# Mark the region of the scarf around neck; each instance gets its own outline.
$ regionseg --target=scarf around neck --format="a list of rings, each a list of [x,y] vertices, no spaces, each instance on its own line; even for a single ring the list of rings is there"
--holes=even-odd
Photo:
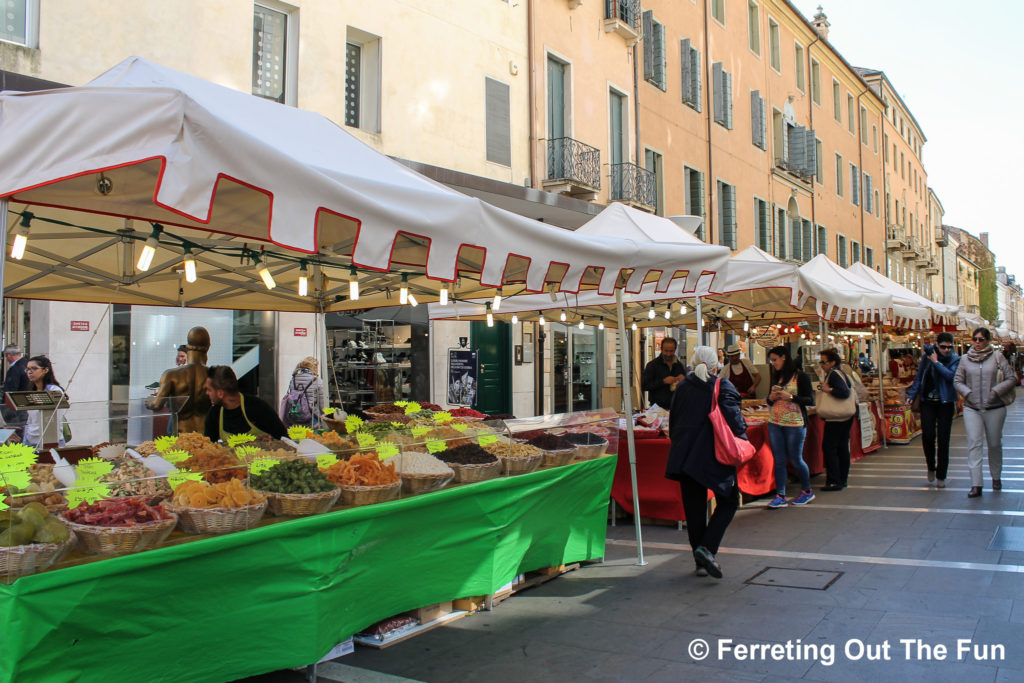
[[[973,347],[967,351],[967,358],[973,362],[977,362],[979,363],[985,361],[994,351],[994,347],[991,344],[981,351],[978,351]]]

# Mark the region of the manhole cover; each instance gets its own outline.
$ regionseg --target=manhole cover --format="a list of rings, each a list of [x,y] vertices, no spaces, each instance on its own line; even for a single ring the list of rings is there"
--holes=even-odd
[[[767,567],[746,581],[749,584],[816,590],[826,590],[844,573],[827,571]]]
[[[995,532],[988,546],[988,550],[1009,551],[1024,551],[1024,527],[1015,527],[1001,526],[996,528]]]

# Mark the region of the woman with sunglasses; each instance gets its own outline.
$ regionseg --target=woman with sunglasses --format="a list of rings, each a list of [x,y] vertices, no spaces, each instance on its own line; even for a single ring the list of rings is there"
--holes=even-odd
[[[29,391],[64,391],[55,378],[51,361],[45,356],[36,356],[29,359],[25,369],[30,385]],[[36,448],[42,448],[42,412],[36,410],[29,411],[25,428],[23,442]],[[60,427],[63,423],[65,410],[58,410],[56,418],[58,427],[58,444],[64,447],[65,443]]]
[[[911,387],[907,395],[910,401],[919,400],[922,430],[922,443],[926,462],[928,483],[935,482],[937,488],[944,488],[948,469],[950,436],[955,409],[956,395],[953,382],[960,364],[960,356],[955,353],[953,336],[946,331],[937,335],[935,347],[927,347]]]
[[[786,507],[789,503],[786,497],[787,463],[793,467],[801,483],[801,493],[791,501],[795,505],[805,505],[816,497],[811,489],[809,469],[803,458],[803,447],[806,434],[807,408],[815,404],[810,378],[799,369],[787,347],[779,345],[769,350],[770,374],[771,386],[767,401],[770,407],[770,419],[768,427],[769,439],[774,461],[774,471],[777,494],[767,507],[771,509]]]
[[[982,495],[982,461],[984,442],[987,441],[989,466],[993,490],[1001,490],[1002,447],[1001,442],[1002,430],[1006,415],[1006,405],[1012,402],[1015,395],[1016,376],[1001,352],[991,345],[991,334],[987,328],[979,327],[972,333],[973,345],[961,360],[954,377],[954,386],[964,400],[964,424],[968,441],[968,463],[971,479],[971,487],[967,497],[972,498]]]

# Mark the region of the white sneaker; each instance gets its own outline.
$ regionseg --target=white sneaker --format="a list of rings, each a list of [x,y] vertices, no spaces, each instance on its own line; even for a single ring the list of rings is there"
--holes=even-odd
[[[936,483],[937,488],[945,488],[946,484],[945,480],[941,479],[938,479]]]
[[[931,483],[935,481],[936,477],[935,471],[933,470],[928,470],[927,475],[928,482]]]

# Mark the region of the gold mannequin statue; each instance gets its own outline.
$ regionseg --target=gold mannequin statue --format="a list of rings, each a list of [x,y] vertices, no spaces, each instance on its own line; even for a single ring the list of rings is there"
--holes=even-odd
[[[184,365],[167,370],[162,374],[156,396],[148,400],[146,406],[152,410],[158,410],[162,408],[167,397],[184,396],[188,398],[178,415],[178,433],[203,432],[206,418],[211,406],[210,401],[205,392],[204,386],[207,376],[207,354],[211,344],[209,332],[204,327],[194,327],[188,332],[186,349],[187,361]]]

